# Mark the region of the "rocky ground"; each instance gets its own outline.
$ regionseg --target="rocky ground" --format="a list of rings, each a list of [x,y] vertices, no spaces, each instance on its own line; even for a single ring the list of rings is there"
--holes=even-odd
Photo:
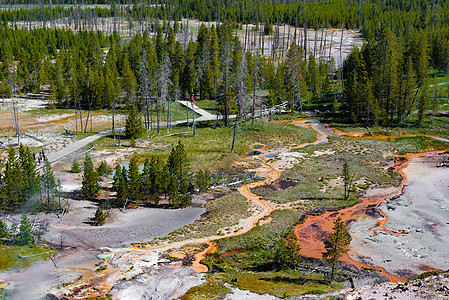
[[[385,203],[381,204],[380,208],[387,218],[385,226],[386,230],[380,230],[378,223],[384,221],[383,216],[366,217],[350,224],[350,231],[353,238],[350,255],[354,260],[358,260],[368,265],[383,267],[390,273],[403,278],[410,278],[432,269],[444,270],[449,269],[449,251],[447,246],[449,242],[449,168],[443,167],[437,167],[442,159],[441,155],[435,156],[426,156],[412,160],[404,172],[407,177],[407,182],[402,195],[388,199]]]
[[[350,291],[344,294],[344,299],[352,300],[359,299],[371,299],[375,300],[379,299],[395,299],[408,300],[431,299],[449,299],[449,272],[444,272],[437,275],[433,275],[426,278],[413,280],[403,283],[396,284],[390,283],[386,283],[358,288]]]
[[[353,289],[346,289],[321,295],[308,295],[291,298],[290,300],[319,299],[342,300],[388,300],[392,299],[405,300],[449,299],[449,271],[431,275],[424,278],[418,278],[402,283],[389,283],[391,282],[364,286]]]
[[[181,296],[192,286],[200,285],[204,280],[204,275],[195,271],[192,267],[176,267],[165,260],[156,252],[123,251],[124,255],[120,256],[121,248],[130,247],[132,243],[148,241],[156,237],[162,237],[174,230],[199,219],[205,208],[193,207],[181,210],[167,210],[144,208],[123,211],[116,209],[110,211],[111,216],[107,224],[101,227],[94,227],[89,224],[97,206],[93,202],[71,199],[69,213],[62,218],[52,214],[39,216],[39,221],[45,228],[44,238],[51,244],[65,249],[55,255],[52,261],[40,262],[25,270],[14,271],[0,274],[0,281],[11,282],[7,289],[13,290],[13,299],[38,299],[50,290],[55,294],[67,283],[83,283],[88,278],[92,278],[100,268],[132,262],[134,270],[130,269],[124,272],[130,276],[115,285],[110,294],[116,299],[173,299]],[[368,265],[384,267],[387,271],[401,277],[409,278],[430,269],[436,268],[444,270],[449,268],[448,260],[449,228],[449,168],[437,168],[439,156],[432,159],[427,157],[415,159],[406,170],[408,182],[403,195],[389,200],[379,207],[388,219],[386,226],[390,231],[402,233],[395,235],[382,231],[376,232],[369,228],[376,227],[383,215],[375,214],[352,222],[350,228],[353,241],[350,254],[352,259],[361,261]],[[371,275],[362,272],[355,280],[356,289],[335,292],[324,297],[339,299],[430,299],[448,296],[448,273],[408,283],[394,284],[378,284],[387,279],[378,273]],[[80,188],[80,175],[68,173],[68,167],[75,157],[79,158],[86,150],[81,150],[61,161],[55,168],[55,176],[61,180],[64,192],[72,192]],[[72,116],[63,114],[58,116],[34,117],[26,122],[31,130],[47,126],[51,123],[61,121],[56,128],[44,134],[56,137],[56,131],[62,131],[62,124],[73,124]],[[230,300],[245,299],[277,299],[268,295],[259,295],[230,287],[231,291],[225,298]],[[93,158],[105,158],[111,163],[123,160],[128,151],[124,153],[94,153]],[[292,166],[298,158],[289,154],[278,161],[283,164],[274,166],[280,171]],[[105,264],[103,260],[110,253],[115,253],[114,261]],[[0,116],[6,117],[0,121],[0,128],[12,120],[6,120],[7,114],[0,111]],[[319,299],[323,296],[305,296],[297,299]],[[316,142],[326,143],[326,134],[319,131],[322,139]],[[58,142],[54,139],[53,144],[61,146],[70,141]],[[385,195],[391,194],[391,189],[381,189]],[[98,122],[108,122],[105,118],[97,117]],[[37,123],[41,127],[32,127]]]

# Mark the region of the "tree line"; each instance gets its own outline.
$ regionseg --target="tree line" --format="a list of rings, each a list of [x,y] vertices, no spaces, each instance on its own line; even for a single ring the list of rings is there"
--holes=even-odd
[[[7,158],[0,160],[0,211],[11,211],[26,206],[30,209],[47,210],[61,209],[63,205],[61,191],[59,182],[55,180],[50,164],[46,159],[41,172],[37,169],[36,162],[30,149],[21,144],[17,152],[13,147],[9,149]]]
[[[170,103],[174,100],[195,98],[216,100],[218,113],[222,115],[224,125],[229,126],[228,116],[232,113],[237,114],[237,122],[251,115],[254,121],[257,99],[257,90],[269,90],[268,105],[287,102],[291,109],[300,110],[305,106],[334,112],[334,116],[347,121],[369,124],[403,125],[408,121],[412,111],[418,110],[418,124],[422,123],[425,111],[436,107],[436,90],[432,101],[427,87],[433,82],[427,75],[430,67],[447,72],[449,64],[449,28],[442,13],[447,2],[431,3],[422,0],[419,5],[411,2],[369,2],[350,3],[349,7],[360,5],[391,5],[391,11],[422,13],[420,22],[409,26],[383,26],[381,21],[369,31],[364,24],[363,29],[367,40],[362,49],[352,51],[342,69],[338,69],[332,59],[324,60],[307,50],[306,36],[287,41],[288,49],[270,57],[261,55],[260,51],[246,51],[251,35],[246,28],[245,37],[239,39],[235,32],[240,26],[232,21],[210,26],[200,25],[195,41],[189,35],[189,29],[181,29],[177,21],[160,23],[155,15],[152,30],[136,33],[127,41],[116,31],[107,36],[101,31],[78,31],[42,28],[29,30],[9,27],[6,23],[0,26],[0,37],[4,42],[0,48],[0,95],[4,97],[19,93],[38,92],[49,86],[51,104],[61,107],[78,109],[76,128],[86,131],[91,110],[109,107],[113,113],[113,130],[115,109],[136,107],[143,115],[145,128],[160,128],[161,111],[168,112],[166,121],[170,122]],[[335,5],[329,2],[310,2],[310,5]],[[80,114],[83,109],[89,109],[87,117]],[[405,22],[410,18],[394,17]],[[169,7],[161,5],[160,10]],[[385,60],[381,53],[387,53]]]
[[[159,157],[155,156],[145,160],[141,169],[136,157],[132,157],[129,162],[129,166],[125,167],[117,164],[114,171],[112,191],[116,193],[110,202],[111,207],[125,208],[130,205],[161,205],[161,201],[166,202],[162,205],[172,208],[178,208],[190,206],[192,199],[192,195],[196,189],[201,192],[206,191],[213,183],[212,175],[206,170],[200,170],[196,174],[189,171],[188,164],[187,155],[183,144],[179,141],[172,149],[165,164]],[[82,178],[82,185],[81,192],[84,198],[93,200],[96,199],[102,189],[100,183],[101,176],[109,173],[105,162],[101,162],[96,169],[90,157],[86,156]]]
[[[344,80],[344,102],[341,111],[347,120],[368,125],[379,124],[396,126],[409,124],[412,111],[418,110],[417,119],[418,126],[422,126],[425,111],[429,109],[435,111],[437,107],[437,94],[441,94],[436,83],[429,75],[430,65],[447,73],[448,69],[448,55],[443,43],[429,44],[432,39],[439,40],[438,36],[429,37],[427,32],[423,30],[414,30],[400,37],[396,37],[390,28],[384,28],[378,35],[371,37],[366,41],[361,49],[354,47],[346,60],[343,67]],[[435,84],[433,98],[429,97],[430,83]]]
[[[254,111],[254,99],[248,99],[252,91],[255,99],[255,89],[267,89],[273,92],[273,104],[288,100],[292,105],[297,102],[293,98],[306,98],[308,90],[314,92],[319,90],[331,67],[331,62],[318,62],[312,58],[304,65],[305,58],[301,55],[302,51],[293,42],[290,64],[297,64],[288,67],[283,63],[278,66],[271,60],[257,53],[245,52],[240,41],[236,35],[231,23],[225,23],[216,27],[213,25],[209,28],[202,24],[199,29],[197,40],[188,42],[185,47],[176,38],[175,26],[170,26],[166,29],[161,26],[154,37],[150,37],[149,33],[137,34],[127,43],[117,34],[106,36],[99,32],[75,32],[56,29],[35,29],[31,31],[0,26],[0,37],[5,41],[0,51],[0,95],[11,96],[13,92],[17,93],[38,92],[47,84],[50,88],[51,99],[56,106],[90,110],[108,107],[114,111],[118,107],[136,105],[143,114],[146,128],[160,121],[160,115],[152,116],[151,111],[170,110],[169,100],[197,98],[217,100],[217,109],[223,116],[225,125],[228,125],[228,115],[232,112],[238,112],[240,116]],[[89,116],[83,121],[81,115],[77,126],[86,128]],[[300,82],[286,83],[293,78]],[[297,85],[292,93],[292,84]]]
[[[370,0],[360,1],[346,0],[324,1],[306,1],[292,0],[274,1],[252,0],[224,0],[220,1],[208,0],[201,1],[191,0],[170,1],[166,0],[114,1],[63,1],[42,1],[37,5],[14,5],[18,4],[29,4],[24,1],[8,1],[8,9],[0,11],[0,20],[13,22],[24,21],[30,21],[52,22],[53,20],[66,19],[70,26],[83,26],[88,24],[90,28],[98,26],[101,22],[98,18],[105,18],[109,17],[122,18],[130,25],[137,27],[141,30],[155,23],[155,19],[179,21],[183,18],[197,19],[204,22],[229,20],[236,23],[246,23],[289,24],[293,26],[302,26],[311,28],[334,27],[360,28],[365,33],[372,33],[379,28],[386,27],[394,28],[395,34],[411,28],[425,28],[429,26],[447,26],[449,21],[447,17],[449,9],[448,1],[416,0],[394,0],[390,1]],[[118,30],[115,19],[112,29]],[[98,4],[109,4],[106,6],[95,6]]]
[[[128,169],[119,165],[116,166],[114,176],[113,189],[116,193],[114,201],[114,206],[119,207],[123,207],[130,203],[141,204],[151,204],[158,205],[162,197],[168,201],[168,206],[175,208],[186,207],[191,204],[193,188],[192,179],[188,173],[187,158],[183,143],[179,142],[171,151],[165,165],[158,157],[153,157],[145,160],[141,173],[136,158],[131,158]]]

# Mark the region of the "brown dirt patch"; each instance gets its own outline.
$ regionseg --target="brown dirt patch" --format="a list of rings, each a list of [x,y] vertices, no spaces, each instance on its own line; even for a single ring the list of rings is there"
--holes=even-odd
[[[281,179],[277,180],[271,184],[256,187],[250,190],[252,192],[259,195],[266,195],[270,193],[284,190],[295,186],[299,183],[295,180],[287,179]]]

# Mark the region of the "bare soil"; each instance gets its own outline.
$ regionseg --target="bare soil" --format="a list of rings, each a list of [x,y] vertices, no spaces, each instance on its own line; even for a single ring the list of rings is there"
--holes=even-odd
[[[442,155],[427,156],[414,159],[404,171],[407,178],[407,183],[404,189],[404,193],[398,197],[392,197],[378,207],[386,215],[387,219],[385,226],[389,231],[373,231],[384,217],[376,214],[356,222],[351,223],[350,228],[353,239],[350,256],[357,260],[359,256],[369,258],[366,262],[373,265],[381,266],[391,273],[401,277],[410,278],[432,269],[444,270],[449,269],[449,251],[447,247],[449,243],[449,168],[438,168],[437,166],[441,161]],[[402,232],[402,234],[391,234],[391,232]]]

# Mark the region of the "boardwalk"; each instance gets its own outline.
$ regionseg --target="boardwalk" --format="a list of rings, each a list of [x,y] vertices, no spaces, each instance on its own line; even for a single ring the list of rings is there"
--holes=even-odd
[[[77,141],[71,144],[64,148],[52,153],[48,154],[47,157],[48,160],[51,164],[67,156],[81,148],[93,142],[102,137],[112,134],[112,130],[107,130],[96,134]],[[180,104],[192,110],[201,116],[195,119],[195,122],[216,120],[216,116],[200,108],[194,104],[190,102],[186,101],[179,101]],[[188,120],[175,121],[170,124],[177,125],[183,124],[194,121],[190,119]],[[168,126],[165,123],[161,123],[161,127]],[[123,130],[123,128],[120,128],[115,131]]]
[[[73,143],[64,148],[52,153],[47,154],[47,159],[51,164],[61,159],[83,147],[93,142],[102,137],[112,134],[112,130],[106,130],[80,140]],[[216,120],[217,116],[212,114],[209,112],[188,101],[177,101],[182,105],[200,115],[201,117],[195,118],[195,122],[208,121]],[[279,108],[275,108],[268,110],[256,112],[256,117],[269,113],[271,110],[271,113],[275,113],[279,111]],[[185,119],[185,120],[170,122],[174,126],[193,122],[193,118],[191,119]],[[236,118],[236,115],[229,115],[230,119]],[[161,123],[160,126],[165,127],[168,125],[165,123]],[[115,131],[123,130],[123,128],[120,128]],[[221,115],[217,118],[221,119]]]
[[[100,138],[111,134],[113,130],[106,130],[91,136],[82,139],[70,144],[70,145],[55,152],[51,153],[47,155],[47,158],[50,164],[55,162],[70,154],[87,145],[94,142],[95,141]]]

